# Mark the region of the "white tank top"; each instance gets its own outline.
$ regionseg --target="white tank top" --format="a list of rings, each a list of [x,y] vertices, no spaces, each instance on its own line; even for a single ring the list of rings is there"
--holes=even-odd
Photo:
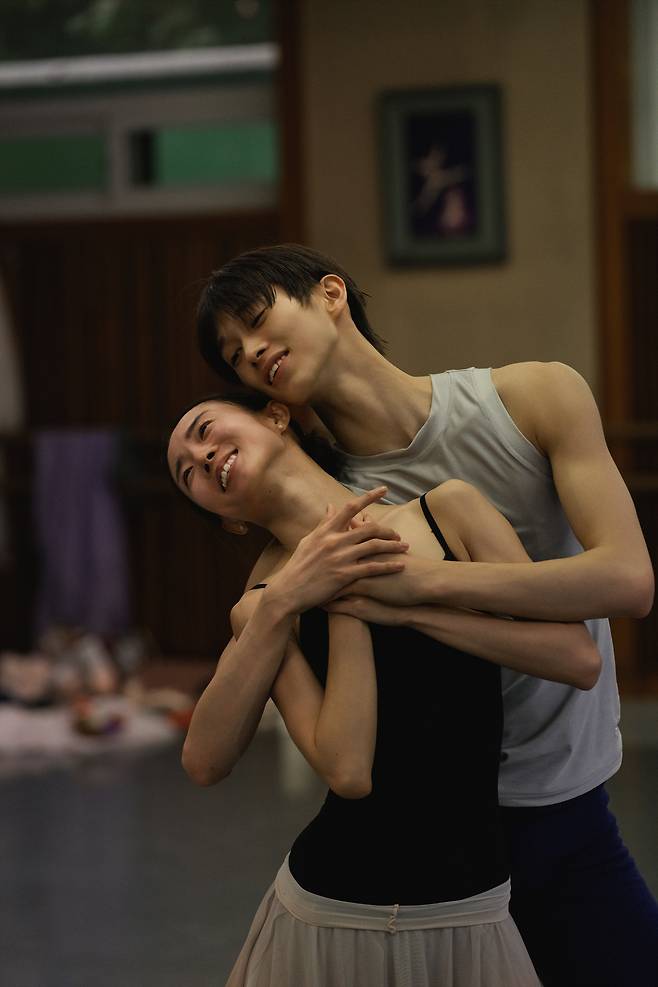
[[[346,456],[345,483],[358,492],[386,482],[389,502],[402,503],[413,499],[452,477],[472,483],[510,520],[533,561],[572,556],[583,551],[566,518],[553,483],[550,462],[521,433],[509,415],[492,382],[490,369],[469,368],[432,375],[432,401],[429,417],[407,448],[372,456]],[[502,673],[505,719],[499,779],[500,802],[505,806],[550,805],[583,794],[609,778],[620,766],[622,753],[613,646],[608,619],[593,619],[586,622],[602,656],[602,671],[596,686],[589,692],[504,669]]]

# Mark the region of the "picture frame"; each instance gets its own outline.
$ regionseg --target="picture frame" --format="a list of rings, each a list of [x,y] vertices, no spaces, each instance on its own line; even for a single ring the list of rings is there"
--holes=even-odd
[[[500,87],[495,84],[475,84],[425,89],[413,89],[384,92],[379,99],[380,151],[386,251],[389,262],[395,265],[466,265],[501,262],[506,256],[506,240],[502,152],[502,100]]]

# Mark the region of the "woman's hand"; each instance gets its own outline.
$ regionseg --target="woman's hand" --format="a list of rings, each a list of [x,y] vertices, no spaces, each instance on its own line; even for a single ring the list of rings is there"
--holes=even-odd
[[[386,487],[380,486],[350,501],[338,510],[330,504],[325,519],[302,539],[286,565],[270,578],[265,592],[270,600],[275,600],[287,612],[296,614],[322,604],[339,594],[345,587],[361,578],[372,578],[399,572],[404,569],[405,563],[402,558],[389,558],[392,554],[402,556],[408,549],[408,544],[401,542],[399,534],[395,530],[355,517],[370,504],[380,499],[386,493]],[[376,556],[385,553],[389,556],[385,561],[377,560]]]

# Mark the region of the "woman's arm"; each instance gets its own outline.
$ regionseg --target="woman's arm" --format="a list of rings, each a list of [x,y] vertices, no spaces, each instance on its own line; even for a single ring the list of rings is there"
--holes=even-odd
[[[296,616],[277,599],[257,590],[247,594],[232,611],[231,620],[234,630],[247,597],[254,597],[249,609],[250,621],[240,626],[244,633],[235,634],[220,657],[215,673],[196,705],[182,751],[183,768],[192,780],[201,785],[212,785],[228,776],[254,735],[270,693],[271,686],[281,665]]]
[[[329,614],[329,653],[326,686],[323,690],[309,666],[296,639],[292,639],[271,695],[283,718],[291,738],[309,763],[335,793],[345,798],[360,798],[369,794],[372,786],[371,775],[375,747],[377,718],[377,688],[370,632],[366,624],[355,618],[339,614]]]
[[[398,572],[403,566],[404,548],[396,532],[385,526],[362,522],[354,517],[385,493],[385,487],[362,494],[338,510],[332,509],[315,529],[302,539],[286,565],[268,578],[268,588],[247,593],[231,612],[232,625],[240,628],[240,637],[231,640],[220,658],[213,678],[196,706],[182,753],[183,767],[193,780],[202,785],[214,784],[228,775],[253,738],[283,659],[297,616],[301,611],[323,603],[363,571],[373,577]],[[381,561],[383,551],[399,553]],[[262,569],[255,581],[263,577]]]
[[[273,653],[286,649],[271,694],[283,718],[291,738],[313,768],[336,793],[346,798],[360,798],[370,793],[376,731],[376,680],[369,629],[359,620],[345,615],[329,615],[329,657],[326,690],[322,689],[304,656],[291,625],[286,628],[288,636],[285,646],[279,639],[284,626],[275,627],[270,647]],[[196,706],[183,749],[183,766],[193,781],[205,786],[215,784],[229,773],[224,766],[226,750],[241,742],[239,738],[227,738],[220,712],[228,688],[244,689],[238,674],[234,680],[211,681]],[[246,594],[231,613],[237,651],[259,622],[266,623],[261,612],[266,593],[256,590]],[[267,700],[267,694],[262,700],[262,708]]]
[[[358,617],[369,622],[410,626],[451,646],[520,672],[586,689],[595,686],[601,667],[601,656],[584,623],[564,623],[541,621],[517,621],[466,610],[453,609],[438,605],[424,605],[397,607],[357,594],[329,604],[327,609]],[[513,527],[477,489],[461,481],[451,480],[427,494],[427,504],[460,562],[479,561],[517,563],[529,562],[529,558]]]
[[[337,794],[345,798],[365,797],[371,791],[371,772],[375,748],[377,713],[377,689],[370,633],[366,624],[350,616],[329,615],[329,650],[326,689],[322,689],[301,650],[295,634],[290,628],[284,657],[272,689],[272,697],[283,718],[291,738],[313,768]],[[226,742],[215,709],[216,691],[211,681],[196,707],[184,747],[184,766],[192,778],[200,784],[209,785],[221,780],[224,774],[220,767]],[[246,593],[231,615],[237,648],[255,625],[265,593],[257,590]]]

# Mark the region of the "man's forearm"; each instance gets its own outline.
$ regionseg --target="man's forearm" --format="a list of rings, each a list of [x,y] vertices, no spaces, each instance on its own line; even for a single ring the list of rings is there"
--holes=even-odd
[[[426,605],[403,608],[403,618],[405,624],[454,648],[526,674],[572,685],[582,689],[589,689],[597,682],[601,661],[597,648],[583,623],[532,622],[518,622],[484,614]]]
[[[285,653],[289,637],[294,625],[295,616],[285,612],[263,592],[260,601],[237,640],[233,639],[223,652],[214,675],[195,708],[183,750],[183,765],[190,776],[200,784],[212,784],[229,774],[254,736]]]
[[[627,616],[643,617],[651,606],[652,580],[646,569],[635,569],[618,558],[613,558],[607,549],[596,548],[568,558],[525,563],[449,562],[427,570],[420,593],[424,603],[434,603],[542,620],[579,621],[598,617]]]

